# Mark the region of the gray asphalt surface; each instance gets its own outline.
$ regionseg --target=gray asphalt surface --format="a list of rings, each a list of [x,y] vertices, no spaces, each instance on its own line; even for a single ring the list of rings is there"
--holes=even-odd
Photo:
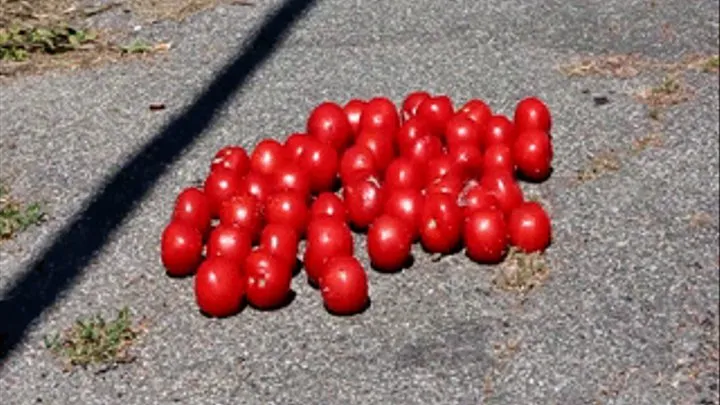
[[[718,77],[710,73],[688,72],[685,79],[697,90],[692,100],[669,109],[664,116],[662,147],[620,155],[621,169],[579,186],[572,181],[593,153],[630,148],[634,140],[652,133],[646,107],[632,99],[634,91],[657,83],[662,77],[652,71],[627,80],[594,77],[567,79],[555,67],[579,55],[632,52],[673,61],[691,53],[718,53],[718,1],[559,1],[336,1],[321,1],[204,135],[156,186],[64,297],[45,313],[0,371],[1,404],[479,404],[718,404],[718,166]],[[534,94],[546,100],[554,113],[555,173],[549,181],[534,188],[552,209],[555,243],[548,252],[552,277],[522,303],[513,295],[491,288],[491,271],[456,255],[435,263],[420,253],[413,268],[397,276],[370,273],[373,307],[361,316],[340,319],[324,313],[319,295],[298,276],[293,285],[299,296],[290,307],[270,314],[249,310],[227,320],[208,320],[197,313],[190,280],[168,280],[159,264],[159,236],[178,190],[204,175],[214,150],[231,142],[250,147],[261,137],[282,137],[303,127],[308,111],[320,101],[386,95],[398,101],[415,88],[446,93],[459,102],[481,96],[499,112],[510,114],[517,99]],[[20,198],[48,201],[52,221],[0,246],[0,289],[4,288],[110,172],[147,141],[205,85],[277,1],[259,1],[255,7],[224,6],[189,18],[184,24],[161,23],[142,29],[152,38],[174,43],[168,56],[71,73],[57,72],[0,86],[0,123],[2,174]],[[86,371],[65,374],[43,346],[43,337],[98,311],[109,316],[125,304],[149,320],[149,330],[136,347],[137,361],[99,375]],[[498,353],[494,345],[519,341],[515,353]],[[594,106],[591,95],[609,96],[610,104]],[[165,102],[167,111],[147,111],[151,102]],[[691,216],[706,213],[705,223],[692,223]],[[356,238],[361,259],[366,260],[362,238]]]

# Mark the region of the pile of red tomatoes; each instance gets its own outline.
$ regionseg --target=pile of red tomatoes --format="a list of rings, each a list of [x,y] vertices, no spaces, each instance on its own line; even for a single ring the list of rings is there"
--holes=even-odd
[[[342,106],[332,102],[321,103],[310,113],[304,133],[293,133],[283,142],[273,139],[260,140],[250,152],[239,146],[224,146],[214,157],[202,188],[188,187],[178,195],[171,218],[161,237],[161,258],[167,273],[172,276],[194,276],[195,301],[204,314],[221,318],[236,313],[247,303],[258,309],[282,308],[290,299],[292,277],[303,269],[308,281],[319,289],[326,309],[333,314],[348,315],[360,312],[369,304],[367,267],[384,272],[397,272],[410,265],[412,245],[418,241],[428,254],[445,255],[463,251],[474,262],[489,264],[502,262],[510,246],[525,252],[543,252],[551,242],[551,219],[542,205],[525,199],[519,179],[538,182],[550,177],[553,153],[550,112],[544,102],[531,96],[517,103],[512,119],[494,112],[483,100],[472,99],[457,110],[449,97],[420,91],[409,94],[399,108],[385,96],[364,101],[355,99]],[[369,267],[356,258],[354,235],[366,234]],[[300,241],[306,242],[300,253]]]

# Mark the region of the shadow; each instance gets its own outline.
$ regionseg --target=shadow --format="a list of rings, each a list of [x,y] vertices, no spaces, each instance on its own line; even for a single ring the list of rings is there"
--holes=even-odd
[[[383,274],[397,274],[409,269],[413,266],[415,262],[415,258],[413,254],[410,254],[405,260],[400,267],[388,269],[382,268],[377,267],[376,264],[371,261],[370,265],[373,270],[378,273]]]
[[[229,314],[220,316],[212,315],[201,309],[198,309],[198,313],[200,313],[204,317],[210,319],[222,319],[231,318],[243,312],[248,306],[248,304],[244,298],[240,306],[236,310]]]
[[[293,303],[297,296],[297,293],[291,289],[288,293],[283,301],[279,304],[275,306],[269,307],[258,307],[252,304],[253,303],[248,303],[249,306],[255,310],[262,312],[270,312],[283,309],[289,307]]]
[[[136,207],[156,182],[189,146],[193,144],[210,125],[221,110],[284,40],[295,23],[314,4],[316,0],[287,0],[267,17],[242,49],[215,77],[205,90],[178,116],[169,123],[119,169],[104,180],[103,184],[77,215],[70,219],[67,225],[55,235],[44,250],[26,269],[25,273],[12,282],[2,293],[0,304],[0,364],[23,340],[29,328],[48,307],[52,306],[75,281],[91,260],[108,241],[112,234]]]
[[[543,183],[549,179],[552,175],[554,171],[554,167],[551,167],[547,175],[541,178],[535,179],[530,178],[523,174],[519,172],[517,172],[516,177],[518,180],[529,184],[539,184]]]
[[[304,265],[302,261],[297,257],[295,259],[295,264],[293,265],[292,272],[292,277],[294,278],[301,274],[304,267]]]

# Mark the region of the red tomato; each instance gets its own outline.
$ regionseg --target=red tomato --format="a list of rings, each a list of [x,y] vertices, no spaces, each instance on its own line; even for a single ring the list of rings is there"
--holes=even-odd
[[[513,124],[505,115],[494,115],[488,120],[483,137],[483,147],[486,149],[496,144],[504,144],[510,146],[513,144],[516,136],[516,132]]]
[[[286,303],[291,289],[292,273],[286,266],[284,262],[267,251],[262,249],[258,249],[249,254],[244,264],[244,271],[246,278],[246,296],[247,300],[253,307],[264,310],[277,308]]]
[[[417,110],[420,104],[426,99],[430,98],[431,96],[428,92],[424,91],[416,91],[408,94],[404,100],[402,106],[402,118],[405,122],[412,117],[416,115]]]
[[[411,144],[403,155],[420,164],[424,167],[429,160],[443,154],[443,146],[441,141],[437,136],[428,135],[417,139]]]
[[[350,315],[360,313],[366,308],[369,301],[369,291],[367,275],[365,270],[357,259],[351,256],[337,257],[330,260],[325,266],[323,271],[324,275],[320,281],[321,292],[326,309],[332,314],[341,315]]]
[[[447,195],[457,200],[465,185],[464,178],[456,172],[451,172],[427,186],[425,190],[425,195],[429,197],[435,194],[440,194]]]
[[[330,217],[319,217],[312,220],[308,226],[306,241],[307,241],[303,259],[304,266],[309,282],[315,284],[321,278],[324,267],[327,261],[333,257],[344,256],[352,256],[354,252],[354,246],[352,234],[346,223],[336,218]]]
[[[378,174],[378,172],[373,153],[367,147],[360,145],[353,145],[344,152],[340,161],[339,170],[340,179],[344,185],[361,179],[365,179]]]
[[[167,224],[161,236],[161,260],[166,270],[167,274],[176,277],[186,276],[192,274],[200,263],[202,259],[203,242],[201,234],[191,223],[179,220],[173,220]]]
[[[219,213],[222,203],[234,195],[238,194],[241,190],[241,178],[232,170],[223,167],[219,167],[210,172],[204,183],[204,191],[209,200],[212,215],[216,217]]]
[[[307,122],[307,134],[314,137],[322,142],[331,146],[336,150],[342,150],[349,144],[352,139],[352,128],[342,107],[333,102],[323,102],[312,111]]]
[[[467,219],[464,225],[463,234],[466,247],[466,255],[472,260],[481,263],[497,263],[501,261],[505,255],[507,248],[507,242],[506,226],[503,214],[499,210],[489,208],[475,210]]]
[[[195,187],[189,187],[180,192],[176,199],[174,209],[171,216],[172,220],[181,220],[189,223],[195,227],[202,235],[206,235],[210,228],[211,222],[211,214],[210,201],[203,191]]]
[[[308,198],[310,195],[310,184],[309,175],[306,170],[296,164],[290,163],[289,162],[277,168],[274,174],[274,191],[294,191]]]
[[[272,189],[271,184],[267,177],[255,172],[249,172],[241,181],[238,193],[238,195],[249,195],[255,197],[261,209]]]
[[[250,169],[250,159],[245,149],[239,146],[226,146],[219,150],[216,154],[211,164],[211,171],[219,167],[223,167],[231,170],[241,177],[245,175]]]
[[[347,217],[345,205],[339,196],[331,192],[323,192],[317,196],[317,197],[310,207],[310,220],[323,216],[333,217],[345,222]]]
[[[357,138],[356,141],[356,146],[363,146],[370,150],[373,156],[376,170],[381,174],[385,171],[396,155],[395,147],[393,141],[393,137],[380,132],[363,130]]]
[[[317,193],[330,190],[334,188],[336,182],[339,163],[339,156],[337,151],[330,146],[314,139],[310,138],[305,146],[305,150],[300,158],[300,164],[309,176],[310,188],[313,193]]]
[[[222,207],[219,216],[221,225],[234,226],[244,230],[250,234],[253,241],[257,240],[263,225],[262,207],[258,201],[253,195],[238,195],[233,197],[225,202]]]
[[[545,179],[551,174],[551,165],[553,157],[553,151],[551,139],[547,133],[541,130],[528,130],[530,131],[521,132],[514,144],[512,152],[514,161],[518,171],[524,177],[533,181],[540,181]]]
[[[449,173],[453,172],[454,174],[458,174],[458,171],[452,158],[446,154],[441,154],[427,161],[427,165],[425,169],[426,185],[430,185],[438,181],[444,177]]]
[[[498,171],[486,172],[481,179],[480,186],[495,197],[498,202],[498,206],[505,215],[509,215],[511,211],[521,204],[524,200],[524,196],[522,190],[512,174],[504,171]]]
[[[461,171],[463,176],[468,179],[479,179],[483,171],[484,159],[479,147],[468,144],[463,144],[456,147],[450,151],[449,155],[455,166]]]
[[[273,139],[263,139],[255,147],[250,157],[250,165],[251,171],[267,176],[271,176],[278,167],[286,163],[290,158],[287,154],[282,144]]]
[[[290,274],[295,269],[297,260],[299,239],[297,234],[292,227],[284,224],[269,224],[262,229],[259,246],[263,250],[269,253],[277,258],[285,264]]]
[[[516,127],[519,132],[531,130],[539,130],[548,133],[551,131],[552,121],[548,107],[539,99],[535,97],[529,97],[520,101],[515,108],[514,121]]]
[[[478,124],[480,130],[483,131],[488,121],[493,114],[491,109],[486,103],[481,100],[475,99],[471,99],[458,111],[474,121]]]
[[[419,117],[413,116],[402,125],[396,135],[396,144],[401,154],[407,155],[411,149],[415,141],[426,136],[432,136],[432,130],[428,123]]]
[[[413,241],[413,235],[408,226],[400,219],[396,217],[388,215],[381,215],[375,219],[368,229],[367,240],[368,255],[374,268],[379,271],[386,272],[393,272],[401,270],[409,261],[411,254],[411,249]]]
[[[285,154],[287,155],[290,161],[297,163],[302,155],[305,149],[305,147],[310,137],[308,135],[301,133],[293,133],[285,140],[284,147],[286,150]]]
[[[252,249],[252,244],[253,240],[252,235],[248,230],[229,225],[220,224],[211,231],[207,244],[207,257],[225,257],[236,265],[237,270],[240,271],[245,259]]]
[[[483,164],[483,172],[489,172],[498,170],[500,171],[504,171],[508,173],[513,173],[515,166],[512,155],[513,155],[510,145],[502,144],[495,144],[487,148],[485,154]]]
[[[480,130],[480,128],[477,123],[461,113],[459,113],[452,117],[448,122],[445,128],[444,137],[445,135],[445,142],[449,151],[453,151],[457,147],[461,145],[470,145],[479,148],[481,147],[483,134]]]
[[[482,209],[494,209],[499,210],[499,204],[496,197],[488,192],[478,185],[474,185],[467,189],[463,194],[459,200],[459,204],[464,212],[464,216],[466,219],[475,211]]]
[[[375,97],[366,103],[360,122],[360,132],[368,131],[371,132],[377,132],[386,136],[393,138],[395,134],[400,126],[400,119],[398,113],[397,108],[393,102],[387,98],[383,97]]]
[[[418,107],[416,115],[427,121],[434,135],[441,136],[444,134],[446,125],[454,115],[454,107],[450,97],[443,95],[426,98]]]
[[[462,221],[463,223],[462,211],[456,203],[456,198],[446,194],[433,194],[426,198],[421,216],[420,236],[422,245],[429,253],[437,253],[448,254],[458,247],[461,241]]]
[[[355,181],[348,184],[343,188],[343,198],[347,212],[348,221],[354,227],[359,230],[365,230],[382,211],[384,203],[384,195],[383,190],[375,178],[368,178],[370,179]]]
[[[212,257],[204,261],[198,269],[194,285],[196,301],[200,310],[208,316],[217,317],[226,317],[234,314],[240,310],[245,293],[245,281],[243,275],[236,264],[223,257]]]
[[[306,198],[302,195],[296,192],[290,191],[282,191],[272,194],[268,199],[265,208],[265,219],[268,224],[283,224],[290,227],[300,236],[304,236],[309,214],[309,210],[306,203]]]
[[[361,119],[366,103],[365,101],[357,99],[351,99],[343,108],[346,115],[349,123],[351,127],[353,135],[356,136],[360,131],[360,123]]]
[[[523,203],[512,211],[508,220],[507,226],[510,243],[527,253],[544,251],[551,242],[551,221],[546,211],[539,203],[532,201],[528,201]]]
[[[386,171],[385,174],[383,187],[390,190],[404,188],[411,188],[419,190],[423,188],[425,184],[425,174],[420,165],[406,157],[399,157],[391,162]]]
[[[419,190],[407,188],[402,188],[398,189],[388,188],[390,191],[386,202],[384,206],[383,213],[400,219],[408,228],[411,233],[413,241],[417,241],[420,235],[419,231],[421,223],[421,218],[424,202],[424,198],[422,194]]]

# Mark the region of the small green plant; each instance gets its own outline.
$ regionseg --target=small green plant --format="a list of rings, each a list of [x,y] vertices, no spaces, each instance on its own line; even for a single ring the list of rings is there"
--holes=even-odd
[[[121,52],[125,54],[140,54],[152,52],[153,48],[150,44],[145,41],[141,39],[136,39],[131,42],[127,44],[120,47]]]
[[[12,238],[16,233],[24,231],[31,226],[40,224],[46,219],[46,215],[43,210],[40,204],[35,203],[25,206],[12,199],[7,188],[0,184],[0,240]]]
[[[25,60],[32,54],[38,53],[45,54],[58,54],[78,49],[83,46],[94,42],[97,37],[95,32],[66,26],[61,26],[50,28],[22,28],[0,29],[0,60],[19,61]]]
[[[96,315],[85,320],[78,319],[74,325],[63,332],[50,337],[45,337],[45,347],[63,359],[68,370],[75,366],[86,367],[90,365],[99,365],[111,368],[119,364],[131,362],[135,359],[129,352],[129,348],[140,333],[140,328],[133,325],[132,318],[129,308],[125,307],[118,312],[117,318],[108,322],[101,315]]]
[[[710,73],[717,72],[720,67],[720,56],[716,55],[710,57],[703,63],[702,68],[703,72]]]

